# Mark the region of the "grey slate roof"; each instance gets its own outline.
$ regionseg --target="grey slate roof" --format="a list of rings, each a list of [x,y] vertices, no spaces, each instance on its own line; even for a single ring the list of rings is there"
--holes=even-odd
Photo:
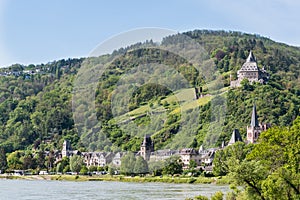
[[[253,127],[259,127],[258,119],[256,110],[256,106],[254,103],[252,113],[251,122],[250,126]]]
[[[252,51],[250,51],[249,55],[245,63],[244,63],[239,71],[259,71],[258,64],[257,66],[256,58],[254,56]]]
[[[243,141],[241,136],[238,130],[239,129],[234,129],[230,140],[228,144],[229,145],[231,145],[239,141]]]

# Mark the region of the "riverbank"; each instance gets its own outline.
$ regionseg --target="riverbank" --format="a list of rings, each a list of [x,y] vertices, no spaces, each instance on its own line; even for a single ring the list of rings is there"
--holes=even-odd
[[[170,183],[174,183],[203,184],[230,184],[230,181],[228,177],[172,177],[168,176],[160,177],[147,176],[145,177],[136,176],[134,177],[118,175],[111,176],[109,175],[96,176],[74,175],[31,175],[21,176],[5,175],[1,175],[0,178],[7,179],[12,179],[35,180],[47,180],[70,181],[107,181],[130,182],[141,182],[139,183],[148,182],[155,182]]]

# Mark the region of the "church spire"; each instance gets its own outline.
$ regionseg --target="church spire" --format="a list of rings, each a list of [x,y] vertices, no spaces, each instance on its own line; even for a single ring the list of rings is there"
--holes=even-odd
[[[254,127],[258,127],[259,126],[258,121],[257,113],[256,110],[256,106],[254,102],[252,113],[251,121],[251,125],[249,126]]]
[[[247,62],[256,62],[256,59],[252,51],[250,49],[249,55],[246,61]]]

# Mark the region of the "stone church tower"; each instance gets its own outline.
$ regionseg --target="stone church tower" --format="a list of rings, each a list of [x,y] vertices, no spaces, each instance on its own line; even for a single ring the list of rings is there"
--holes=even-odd
[[[150,158],[151,152],[154,152],[154,144],[149,135],[145,135],[145,136],[140,148],[140,154],[147,162]]]
[[[256,105],[254,103],[252,113],[250,126],[247,126],[247,141],[250,143],[255,143],[257,140],[260,134],[263,130],[261,126],[259,125],[258,120],[256,109]]]
[[[69,140],[65,140],[63,144],[62,153],[62,157],[69,157],[70,155],[71,150],[72,152],[71,145],[71,144]]]

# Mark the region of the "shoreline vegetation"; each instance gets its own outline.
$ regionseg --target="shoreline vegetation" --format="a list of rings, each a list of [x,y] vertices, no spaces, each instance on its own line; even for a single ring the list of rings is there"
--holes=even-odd
[[[159,177],[147,176],[143,177],[137,176],[133,177],[120,175],[109,176],[111,175],[98,176],[76,175],[27,175],[23,176],[9,175],[0,175],[0,179],[7,179],[30,180],[46,180],[51,181],[49,180],[66,181],[106,181],[129,182],[136,182],[140,183],[153,182],[170,183],[181,184],[209,184],[226,185],[231,183],[229,178],[225,176],[223,177],[175,177],[167,176]]]

